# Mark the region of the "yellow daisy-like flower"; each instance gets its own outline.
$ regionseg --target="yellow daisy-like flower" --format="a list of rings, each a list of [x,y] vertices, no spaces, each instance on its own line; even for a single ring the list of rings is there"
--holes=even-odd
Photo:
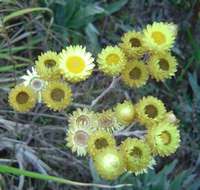
[[[97,126],[97,121],[96,114],[92,111],[86,108],[82,109],[79,108],[71,114],[68,121],[69,122],[69,126],[84,126],[94,128],[98,127]]]
[[[47,86],[43,89],[42,94],[42,98],[44,102],[47,106],[49,108],[55,111],[59,111],[64,109],[71,103],[72,99],[72,94],[71,89],[66,83],[57,81],[51,81],[53,82],[49,82]]]
[[[122,73],[121,78],[124,83],[130,87],[134,88],[138,88],[146,84],[147,80],[148,80],[149,76],[147,68],[148,67],[141,62],[139,61],[133,61],[126,65],[126,66]]]
[[[150,96],[146,96],[148,97],[143,97],[138,103],[136,106],[137,117],[140,123],[145,124],[146,127],[152,126],[155,122],[157,122],[161,121],[164,117],[166,113],[166,109],[162,101],[156,98],[157,97]]]
[[[135,109],[131,101],[125,101],[122,103],[117,104],[117,105],[114,110],[115,110],[115,114],[118,121],[119,122],[124,125],[128,125],[132,123],[134,121],[135,117]]]
[[[122,43],[120,43],[120,46],[125,53],[128,57],[137,57],[143,53],[144,51],[144,43],[143,39],[144,37],[142,33],[140,32],[132,31],[128,31],[130,32],[127,32],[123,35],[121,39],[122,41]]]
[[[85,47],[80,46],[76,45],[78,46],[70,46],[63,50],[60,54],[60,70],[63,75],[68,81],[73,82],[77,82],[85,80],[90,76],[95,65],[92,63],[94,62],[94,58],[92,57],[91,53],[87,52]]]
[[[167,112],[163,115],[163,118],[154,122],[148,124],[147,127],[152,127],[159,124],[161,122],[172,123],[175,127],[179,127],[179,124],[180,120],[178,119],[177,118],[173,112],[171,111]]]
[[[32,88],[28,86],[22,85],[18,85],[10,91],[9,96],[9,102],[12,108],[17,111],[20,112],[27,112],[32,109],[35,105],[37,101],[37,97],[36,94]]]
[[[115,131],[117,131],[123,128],[124,128],[124,126],[119,124],[116,117],[115,116],[115,112],[110,109],[109,110],[103,111],[101,112],[103,113],[99,113],[95,114],[97,115],[97,121],[98,125],[97,126],[99,130],[104,130],[111,133]]]
[[[98,58],[97,60],[99,68],[99,70],[103,72],[107,75],[112,76],[117,76],[121,73],[125,66],[126,62],[125,54],[123,52],[120,48],[116,46],[112,47],[113,46],[107,46],[106,48],[102,50],[100,54],[98,54]]]
[[[110,147],[106,148],[100,152],[94,157],[94,165],[97,171],[102,178],[109,180],[113,180],[120,176],[125,170],[125,168],[123,156],[116,148],[115,148]]]
[[[71,149],[73,153],[76,152],[78,156],[85,156],[87,153],[87,145],[89,137],[93,133],[95,129],[90,127],[81,125],[82,126],[77,125],[72,127],[70,126],[68,130],[66,139],[67,143],[67,147],[71,148]]]
[[[36,59],[35,66],[37,72],[40,77],[46,80],[52,80],[59,79],[61,77],[59,69],[59,55],[55,52],[51,51],[47,51],[47,52],[42,54],[39,56],[37,61]]]
[[[170,78],[175,75],[175,73],[177,70],[177,62],[176,58],[172,56],[169,52],[163,52],[165,53],[160,53],[153,55],[148,63],[148,66],[151,76],[157,80],[158,81],[162,81],[166,79]]]
[[[141,140],[134,138],[128,138],[121,144],[120,148],[124,156],[125,161],[127,170],[136,173],[143,171],[143,170],[148,168],[149,165],[152,160],[151,152],[149,146],[142,140]]]
[[[174,153],[179,146],[180,142],[180,133],[176,126],[172,123],[167,123],[165,120],[164,122],[160,122],[160,123],[155,125],[151,128],[148,129],[147,137],[147,141],[149,145],[151,148],[153,154],[157,155],[157,154],[163,157],[165,156],[169,156],[170,154]]]
[[[99,131],[95,131],[92,135],[90,135],[88,142],[88,153],[93,157],[100,151],[101,151],[106,148],[109,147],[115,147],[116,143],[114,138],[111,134],[107,132],[102,130],[97,130]]]
[[[148,172],[149,169],[154,169],[154,167],[156,164],[156,162],[154,158],[152,157],[151,161],[150,161],[148,166],[145,168],[140,170],[139,172],[139,170],[133,174],[137,175],[135,176],[143,174]]]
[[[172,27],[173,25],[169,23],[159,22],[155,22],[151,25],[147,25],[146,29],[143,30],[145,38],[144,39],[146,43],[147,46],[158,51],[163,51],[170,50],[172,47],[174,43],[176,35],[175,29]]]

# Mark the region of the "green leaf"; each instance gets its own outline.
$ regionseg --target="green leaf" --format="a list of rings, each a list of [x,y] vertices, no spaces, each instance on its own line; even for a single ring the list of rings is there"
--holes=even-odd
[[[87,36],[88,42],[89,40],[90,45],[89,47],[91,52],[94,53],[96,53],[100,51],[100,46],[98,42],[98,37],[99,33],[95,26],[91,23],[89,24],[88,25],[85,30]]]
[[[157,174],[163,174],[167,176],[168,175],[173,171],[178,161],[176,160],[173,161],[173,162],[165,166],[163,170],[162,170]]]
[[[172,181],[170,186],[170,190],[174,190],[181,189],[181,187],[184,181],[188,174],[188,171],[183,171],[183,172],[176,176],[175,177],[173,181]]]
[[[163,190],[167,190],[169,186],[169,181],[167,180],[167,176],[173,171],[177,163],[177,160],[174,160],[173,162],[168,165],[165,166],[164,169],[161,170],[156,176],[157,176],[156,179],[155,178],[153,182],[152,180],[153,186],[152,184],[153,189],[151,190],[158,190],[162,189]]]
[[[108,4],[104,6],[104,8],[108,14],[112,14],[118,11],[124,6],[125,6],[128,1],[129,0],[119,0],[117,1],[116,1],[113,3]]]
[[[70,20],[70,21],[65,24],[71,28],[77,29],[82,27],[85,26],[86,26],[94,20],[96,15],[104,13],[105,11],[104,9],[95,4],[90,4],[85,7],[80,7],[80,8],[76,13]]]
[[[80,0],[70,0],[66,1],[62,0],[64,1],[55,1],[53,2],[51,7],[55,15],[55,23],[61,26],[67,26],[67,23],[70,22],[71,19],[73,19],[73,15],[79,10],[80,6]]]

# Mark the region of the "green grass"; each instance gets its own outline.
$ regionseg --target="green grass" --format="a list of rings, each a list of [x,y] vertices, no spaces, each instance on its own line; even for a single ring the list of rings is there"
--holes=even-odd
[[[11,174],[19,176],[23,175],[24,176],[32,178],[49,182],[54,182],[68,185],[73,186],[93,187],[108,189],[116,189],[126,187],[126,188],[132,186],[132,184],[126,184],[110,185],[97,184],[91,183],[83,183],[74,181],[61,178],[47,175],[41,174],[36,172],[32,172],[20,169],[17,168],[4,165],[0,165],[0,173],[5,174]]]

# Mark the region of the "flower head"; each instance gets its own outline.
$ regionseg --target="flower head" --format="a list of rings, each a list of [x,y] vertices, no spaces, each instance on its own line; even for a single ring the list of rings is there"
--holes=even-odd
[[[97,128],[97,120],[96,116],[94,112],[86,108],[82,109],[79,108],[71,114],[69,118],[69,126],[85,126],[91,128],[95,128],[93,129]]]
[[[125,170],[124,168],[125,168],[123,156],[116,148],[115,148],[110,147],[106,148],[100,152],[98,152],[94,158],[94,163],[95,167],[102,178],[109,180],[113,180],[120,176]]]
[[[119,124],[116,117],[115,116],[115,112],[113,112],[110,108],[109,110],[103,111],[100,113],[95,114],[97,115],[97,121],[98,125],[97,126],[99,130],[104,130],[109,132],[113,132],[123,128],[124,126]]]
[[[148,166],[146,168],[139,170],[136,172],[133,173],[137,176],[138,175],[140,175],[148,172],[149,169],[154,169],[154,167],[156,164],[156,160],[152,157],[151,161],[150,161]]]
[[[144,37],[142,33],[140,32],[132,31],[130,31],[126,33],[122,36],[121,41],[122,39],[122,43],[120,43],[120,46],[124,52],[125,52],[128,57],[137,57],[143,53],[144,47],[144,43],[143,39]]]
[[[149,77],[148,71],[146,65],[139,61],[132,61],[134,62],[129,62],[126,66],[122,73],[121,77],[123,82],[130,87],[134,88],[138,88],[146,84],[147,81]]]
[[[93,132],[96,129],[87,126],[79,125],[73,125],[75,126],[70,126],[68,130],[66,139],[67,143],[67,147],[71,148],[72,152],[76,152],[78,156],[85,156],[87,153],[87,145],[89,137]]]
[[[35,106],[37,98],[36,99],[36,94],[33,90],[33,89],[28,86],[25,86],[21,84],[22,85],[18,85],[10,91],[9,96],[9,102],[11,106],[12,106],[14,110],[21,112],[27,112],[33,108]]]
[[[42,99],[41,101],[41,92],[43,88],[47,85],[47,81],[46,81],[42,79],[41,78],[37,73],[35,69],[33,67],[29,70],[27,70],[27,75],[24,75],[20,78],[23,80],[23,84],[26,86],[28,86],[32,88],[37,94],[38,98],[38,102],[41,103]]]
[[[90,135],[88,142],[88,150],[89,154],[93,157],[100,151],[101,151],[106,148],[109,147],[115,147],[116,143],[114,138],[111,134],[107,132],[102,130],[97,130],[99,131],[95,131],[92,135]]]
[[[64,109],[71,103],[72,99],[72,95],[71,88],[65,83],[57,81],[51,81],[53,82],[49,82],[47,86],[43,89],[42,94],[42,98],[44,102],[47,106],[49,108],[55,111],[59,111]]]
[[[158,122],[162,120],[164,118],[166,111],[166,109],[162,101],[156,98],[157,97],[150,96],[146,96],[148,97],[143,97],[139,102],[136,107],[137,117],[140,123],[145,124],[146,127],[151,126],[154,122]]]
[[[124,125],[128,125],[132,123],[134,121],[135,117],[135,109],[131,101],[125,101],[122,103],[117,104],[117,105],[114,110],[115,110],[115,114],[118,121],[119,122]]]
[[[76,45],[78,46],[70,46],[63,50],[60,54],[60,70],[64,77],[65,78],[69,81],[72,82],[77,82],[85,80],[90,76],[95,65],[93,64],[94,60],[91,54],[92,53],[87,52],[85,47],[80,46]]]
[[[147,137],[147,141],[151,149],[154,154],[157,154],[163,157],[164,156],[168,156],[173,153],[174,153],[179,146],[180,142],[180,135],[179,131],[176,126],[172,123],[168,123],[165,121],[159,123],[154,125],[153,127],[148,129]]]
[[[58,64],[59,66],[59,56],[56,52],[50,51],[48,51],[38,56],[38,60],[36,60],[35,65],[36,70],[40,77],[46,80],[52,80],[59,79],[61,77],[60,74]]]
[[[165,53],[160,53],[153,55],[148,63],[148,66],[151,76],[157,80],[158,81],[162,81],[166,79],[170,78],[175,75],[175,73],[177,70],[177,62],[176,58],[172,56],[169,52],[163,52]]]
[[[176,35],[176,30],[174,26],[176,26],[169,23],[159,22],[155,22],[151,25],[147,25],[146,29],[143,30],[145,38],[144,39],[146,43],[147,46],[157,51],[161,51],[170,50],[172,47],[174,43]]]
[[[143,170],[148,168],[149,165],[152,160],[152,158],[149,146],[143,140],[139,140],[135,138],[127,138],[121,145],[120,147],[123,154],[125,158],[126,167],[128,171],[133,171],[131,172],[137,173],[143,171]]]
[[[119,75],[124,68],[126,63],[126,59],[124,54],[122,50],[118,47],[117,46],[111,47],[113,46],[107,46],[106,48],[102,50],[98,57],[97,61],[99,66],[99,70],[100,70],[106,74],[107,75],[111,76],[115,76]]]

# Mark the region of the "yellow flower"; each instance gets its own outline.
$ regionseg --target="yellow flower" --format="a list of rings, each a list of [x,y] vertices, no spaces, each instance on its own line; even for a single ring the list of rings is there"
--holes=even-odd
[[[106,48],[102,50],[100,54],[98,54],[98,58],[97,60],[99,68],[99,70],[103,72],[107,75],[111,76],[115,76],[119,75],[124,68],[126,63],[126,59],[124,54],[122,50],[118,47],[117,46],[111,47],[113,46],[107,46]]]
[[[95,129],[96,128],[92,128],[85,125],[75,125],[72,127],[71,125],[68,130],[66,139],[67,143],[67,147],[69,147],[72,151],[73,153],[76,152],[78,156],[85,156],[87,153],[87,145],[89,137],[93,132]]]
[[[76,45],[78,46],[70,46],[63,50],[60,54],[60,68],[61,72],[66,79],[71,82],[77,82],[85,80],[90,76],[95,65],[93,63],[94,59],[92,57],[91,53],[87,52],[85,47],[80,46]]]
[[[128,138],[121,144],[120,148],[123,154],[125,161],[126,165],[126,169],[135,173],[139,173],[143,171],[145,170],[143,169],[147,169],[150,164],[152,160],[152,158],[149,146],[142,140],[141,140],[134,138]]]
[[[155,78],[158,81],[162,81],[166,79],[170,78],[175,75],[175,73],[177,70],[177,62],[176,58],[172,56],[169,52],[162,52],[164,53],[160,53],[153,55],[148,63],[148,66],[150,73],[154,79]]]
[[[37,72],[40,77],[46,80],[53,80],[58,79],[62,76],[60,74],[58,64],[59,66],[59,56],[56,52],[50,51],[46,51],[48,52],[41,54],[42,55],[38,56],[38,60],[35,63],[35,67]]]
[[[154,158],[152,157],[151,161],[150,161],[148,166],[146,168],[139,170],[133,174],[137,175],[135,176],[143,174],[148,172],[148,169],[154,169],[154,167],[156,164],[156,162]]]
[[[123,156],[116,148],[115,148],[110,147],[106,148],[100,152],[98,152],[96,156],[94,158],[94,165],[97,171],[100,175],[103,178],[109,180],[113,180],[120,176],[125,170],[124,168],[125,168]]]
[[[118,121],[119,122],[124,125],[128,125],[132,123],[133,123],[133,122],[135,118],[135,109],[131,101],[125,101],[122,103],[117,104],[117,105],[114,110],[115,110],[115,114]]]
[[[159,124],[161,122],[172,123],[175,127],[179,127],[179,124],[180,120],[178,119],[177,118],[173,112],[171,111],[167,112],[163,115],[163,118],[154,122],[149,123],[148,122],[147,127],[152,127]]]
[[[148,97],[143,97],[139,102],[136,107],[137,117],[139,121],[140,122],[148,127],[157,122],[161,121],[164,117],[166,113],[166,109],[162,101],[156,98],[157,97],[150,96],[146,96]]]
[[[125,127],[121,125],[118,122],[116,117],[115,116],[115,112],[113,112],[113,111],[109,109],[110,110],[102,111],[102,113],[98,113],[96,114],[97,116],[97,121],[98,125],[97,126],[99,130],[104,130],[108,132],[113,132],[121,129]]]
[[[179,146],[180,142],[180,135],[179,131],[176,126],[172,123],[168,123],[165,121],[163,122],[158,123],[160,124],[155,124],[153,127],[148,129],[147,137],[147,141],[150,147],[151,147],[152,153],[156,155],[157,154],[163,157],[165,156],[169,156],[170,154],[174,153]]]
[[[175,29],[174,25],[173,25],[169,23],[159,22],[155,22],[151,25],[147,25],[146,29],[143,30],[145,38],[144,39],[146,43],[147,46],[157,51],[161,51],[170,50],[172,47],[174,43],[176,35]]]
[[[90,127],[95,129],[97,126],[97,121],[96,114],[92,111],[86,108],[82,109],[79,108],[71,114],[68,121],[69,123],[70,128],[72,126],[83,126]]]
[[[121,77],[123,82],[130,87],[134,88],[138,88],[146,84],[147,81],[149,77],[148,71],[146,65],[139,61],[132,61],[134,62],[129,62],[126,66],[122,73]]]
[[[71,103],[72,99],[72,95],[71,88],[65,83],[57,81],[51,81],[53,82],[49,82],[47,86],[43,89],[42,94],[42,98],[44,102],[47,106],[49,108],[55,111],[59,111],[64,109]]]
[[[128,57],[137,57],[143,53],[144,51],[144,43],[143,39],[144,37],[142,33],[140,32],[132,31],[128,31],[130,32],[127,32],[123,35],[121,39],[122,41],[122,43],[120,43],[120,46],[124,52],[125,52]]]
[[[12,108],[17,111],[20,112],[27,112],[33,108],[35,106],[37,99],[36,93],[34,91],[31,87],[23,85],[18,85],[10,91],[9,96],[9,102]]]
[[[90,136],[88,142],[88,153],[93,157],[100,151],[101,151],[106,148],[109,147],[115,147],[116,143],[114,137],[109,133],[105,131],[101,130],[97,131],[96,131],[91,135]]]

